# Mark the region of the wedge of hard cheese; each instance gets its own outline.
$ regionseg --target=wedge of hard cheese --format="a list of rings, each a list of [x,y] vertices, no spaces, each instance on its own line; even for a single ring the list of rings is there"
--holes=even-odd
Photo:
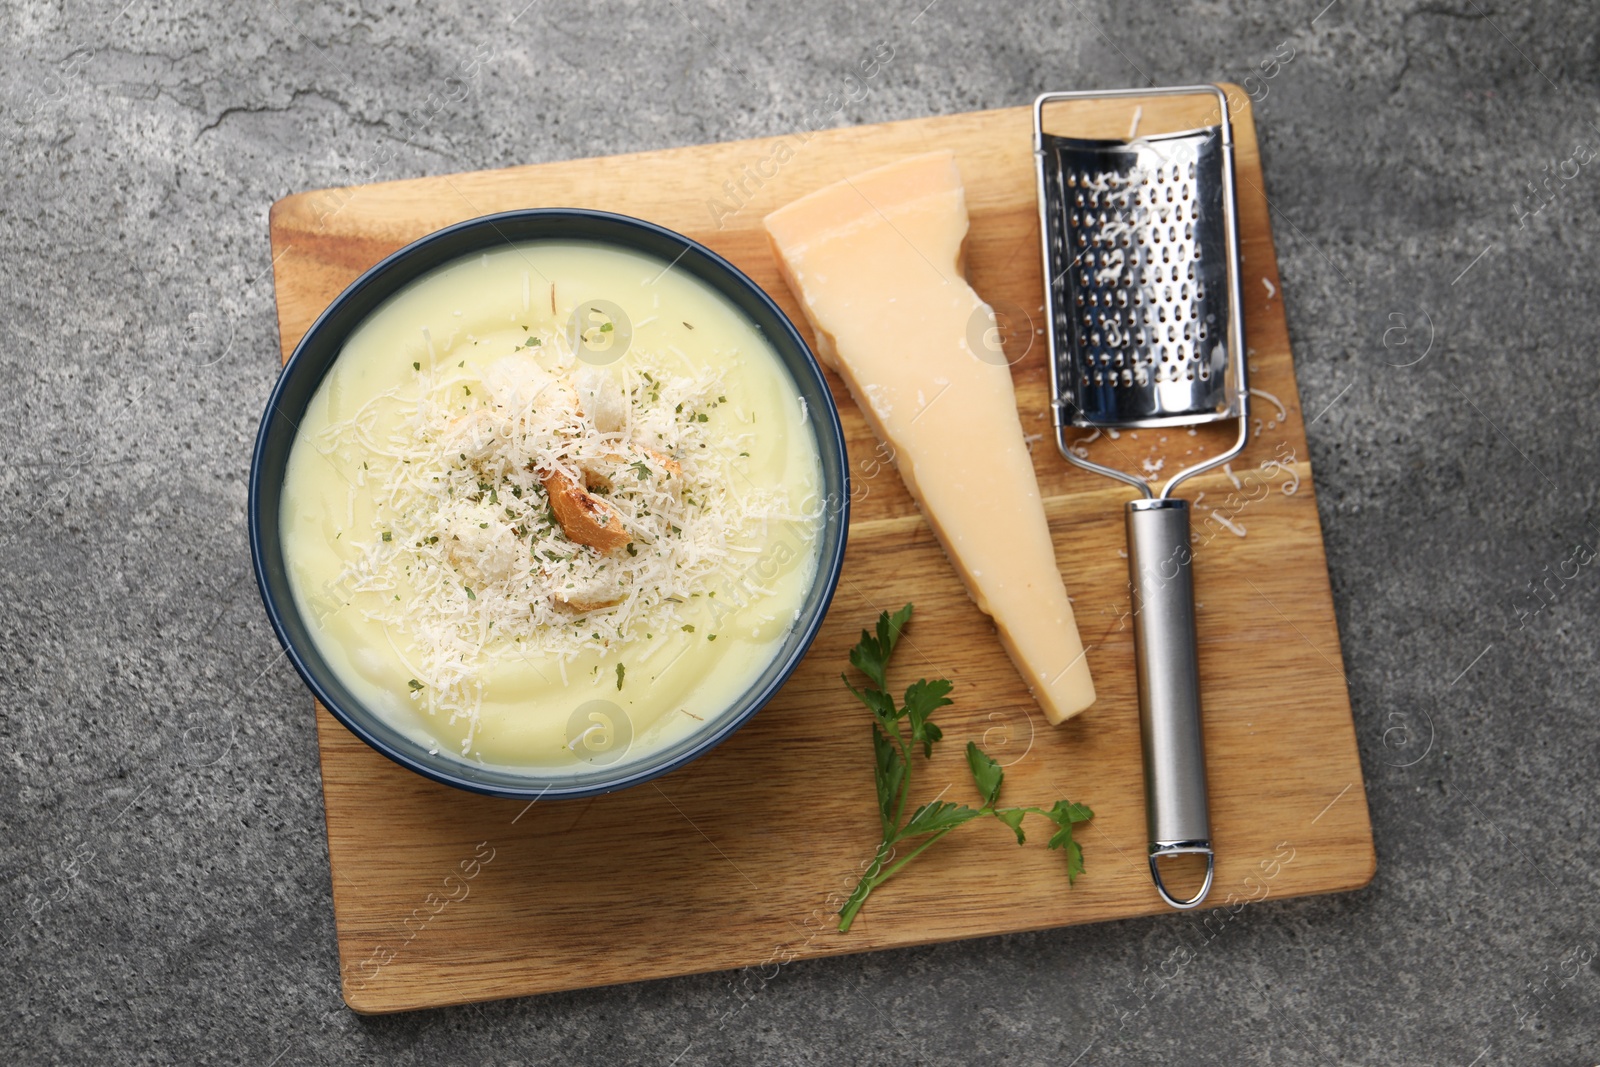
[[[821,189],[770,214],[763,220],[788,283],[816,332],[818,352],[844,379],[878,436],[893,450],[897,467],[979,608],[993,618],[1004,646],[1050,721],[1057,724],[1090,706],[1095,695],[1073,613],[1059,572],[1006,361],[970,343],[995,327],[993,313],[961,276],[961,250],[969,226],[963,188],[953,153],[938,152],[906,159]]]

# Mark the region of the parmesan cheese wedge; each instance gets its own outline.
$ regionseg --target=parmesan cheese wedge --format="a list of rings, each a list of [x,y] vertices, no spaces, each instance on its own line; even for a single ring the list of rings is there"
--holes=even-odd
[[[1087,708],[1096,697],[1074,616],[1062,581],[1018,412],[1009,366],[997,355],[975,352],[969,340],[997,327],[993,312],[965,282],[962,272],[962,247],[968,228],[964,191],[953,154],[946,151],[911,157],[823,188],[766,216],[764,223],[785,276],[815,330],[819,355],[843,377],[878,437],[892,449],[898,470],[979,608],[993,619],[1003,644],[1050,722],[1059,723]]]

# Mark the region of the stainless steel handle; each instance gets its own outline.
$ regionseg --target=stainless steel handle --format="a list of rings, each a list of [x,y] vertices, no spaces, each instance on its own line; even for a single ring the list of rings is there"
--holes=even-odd
[[[1186,501],[1170,498],[1132,500],[1126,511],[1129,564],[1134,602],[1134,631],[1151,873],[1159,894],[1173,908],[1186,909],[1198,905],[1210,890],[1214,872],[1200,713],[1200,693],[1191,567],[1189,507]],[[1162,856],[1195,852],[1207,856],[1206,881],[1190,899],[1175,899],[1164,886],[1158,862]]]

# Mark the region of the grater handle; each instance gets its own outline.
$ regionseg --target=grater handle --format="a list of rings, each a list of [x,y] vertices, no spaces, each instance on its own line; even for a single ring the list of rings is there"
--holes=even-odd
[[[1158,892],[1169,905],[1183,910],[1198,905],[1210,890],[1214,871],[1200,715],[1200,693],[1191,567],[1189,504],[1182,499],[1162,498],[1130,501],[1126,511],[1129,565],[1134,603],[1134,630],[1151,872]],[[1208,857],[1205,883],[1193,897],[1182,901],[1167,893],[1158,863],[1162,856],[1194,852]]]

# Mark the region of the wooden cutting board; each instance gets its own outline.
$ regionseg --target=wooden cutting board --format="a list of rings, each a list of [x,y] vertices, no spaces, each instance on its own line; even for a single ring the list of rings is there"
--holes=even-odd
[[[909,154],[947,146],[957,153],[972,214],[967,266],[976,291],[1002,310],[1025,430],[1044,435],[1032,449],[1064,576],[1073,595],[1100,699],[1064,727],[1049,727],[948,563],[840,381],[830,378],[847,434],[856,489],[849,550],[838,594],[814,648],[780,695],[726,744],[683,770],[620,795],[533,804],[484,798],[430,783],[376,755],[319,707],[317,717],[344,997],[357,1012],[387,1012],[730,968],[730,1012],[789,960],[1162,913],[1148,870],[1122,513],[1126,489],[1067,465],[1051,442],[1029,109],[1013,109],[300,194],[275,204],[270,222],[282,348],[285,359],[321,310],[364,269],[413,239],[465,218],[519,207],[578,206],[636,214],[702,241],[740,266],[803,323],[759,228],[764,213],[822,185]],[[1251,378],[1260,388],[1254,437],[1232,470],[1189,482],[1199,536],[1194,569],[1217,867],[1205,932],[1219,931],[1246,901],[1356,889],[1373,877],[1375,858],[1282,303],[1253,120],[1242,92],[1235,125]],[[1008,765],[1005,800],[1047,806],[1061,796],[1088,803],[1098,815],[1081,833],[1088,872],[1069,890],[1061,855],[1044,849],[1042,826],[1023,848],[998,823],[964,827],[875,894],[848,936],[836,933],[832,917],[878,838],[868,720],[838,680],[860,628],[910,600],[918,609],[896,672],[900,686],[917,676],[952,678],[956,703],[941,714],[946,740],[918,780],[921,795],[974,799],[961,751],[972,738]],[[1154,99],[1052,108],[1046,128],[1089,136],[1126,136],[1136,108],[1147,134],[1215,121],[1203,101]],[[1096,459],[1176,469],[1187,451],[1218,446],[1218,437],[1172,430],[1095,441]]]

